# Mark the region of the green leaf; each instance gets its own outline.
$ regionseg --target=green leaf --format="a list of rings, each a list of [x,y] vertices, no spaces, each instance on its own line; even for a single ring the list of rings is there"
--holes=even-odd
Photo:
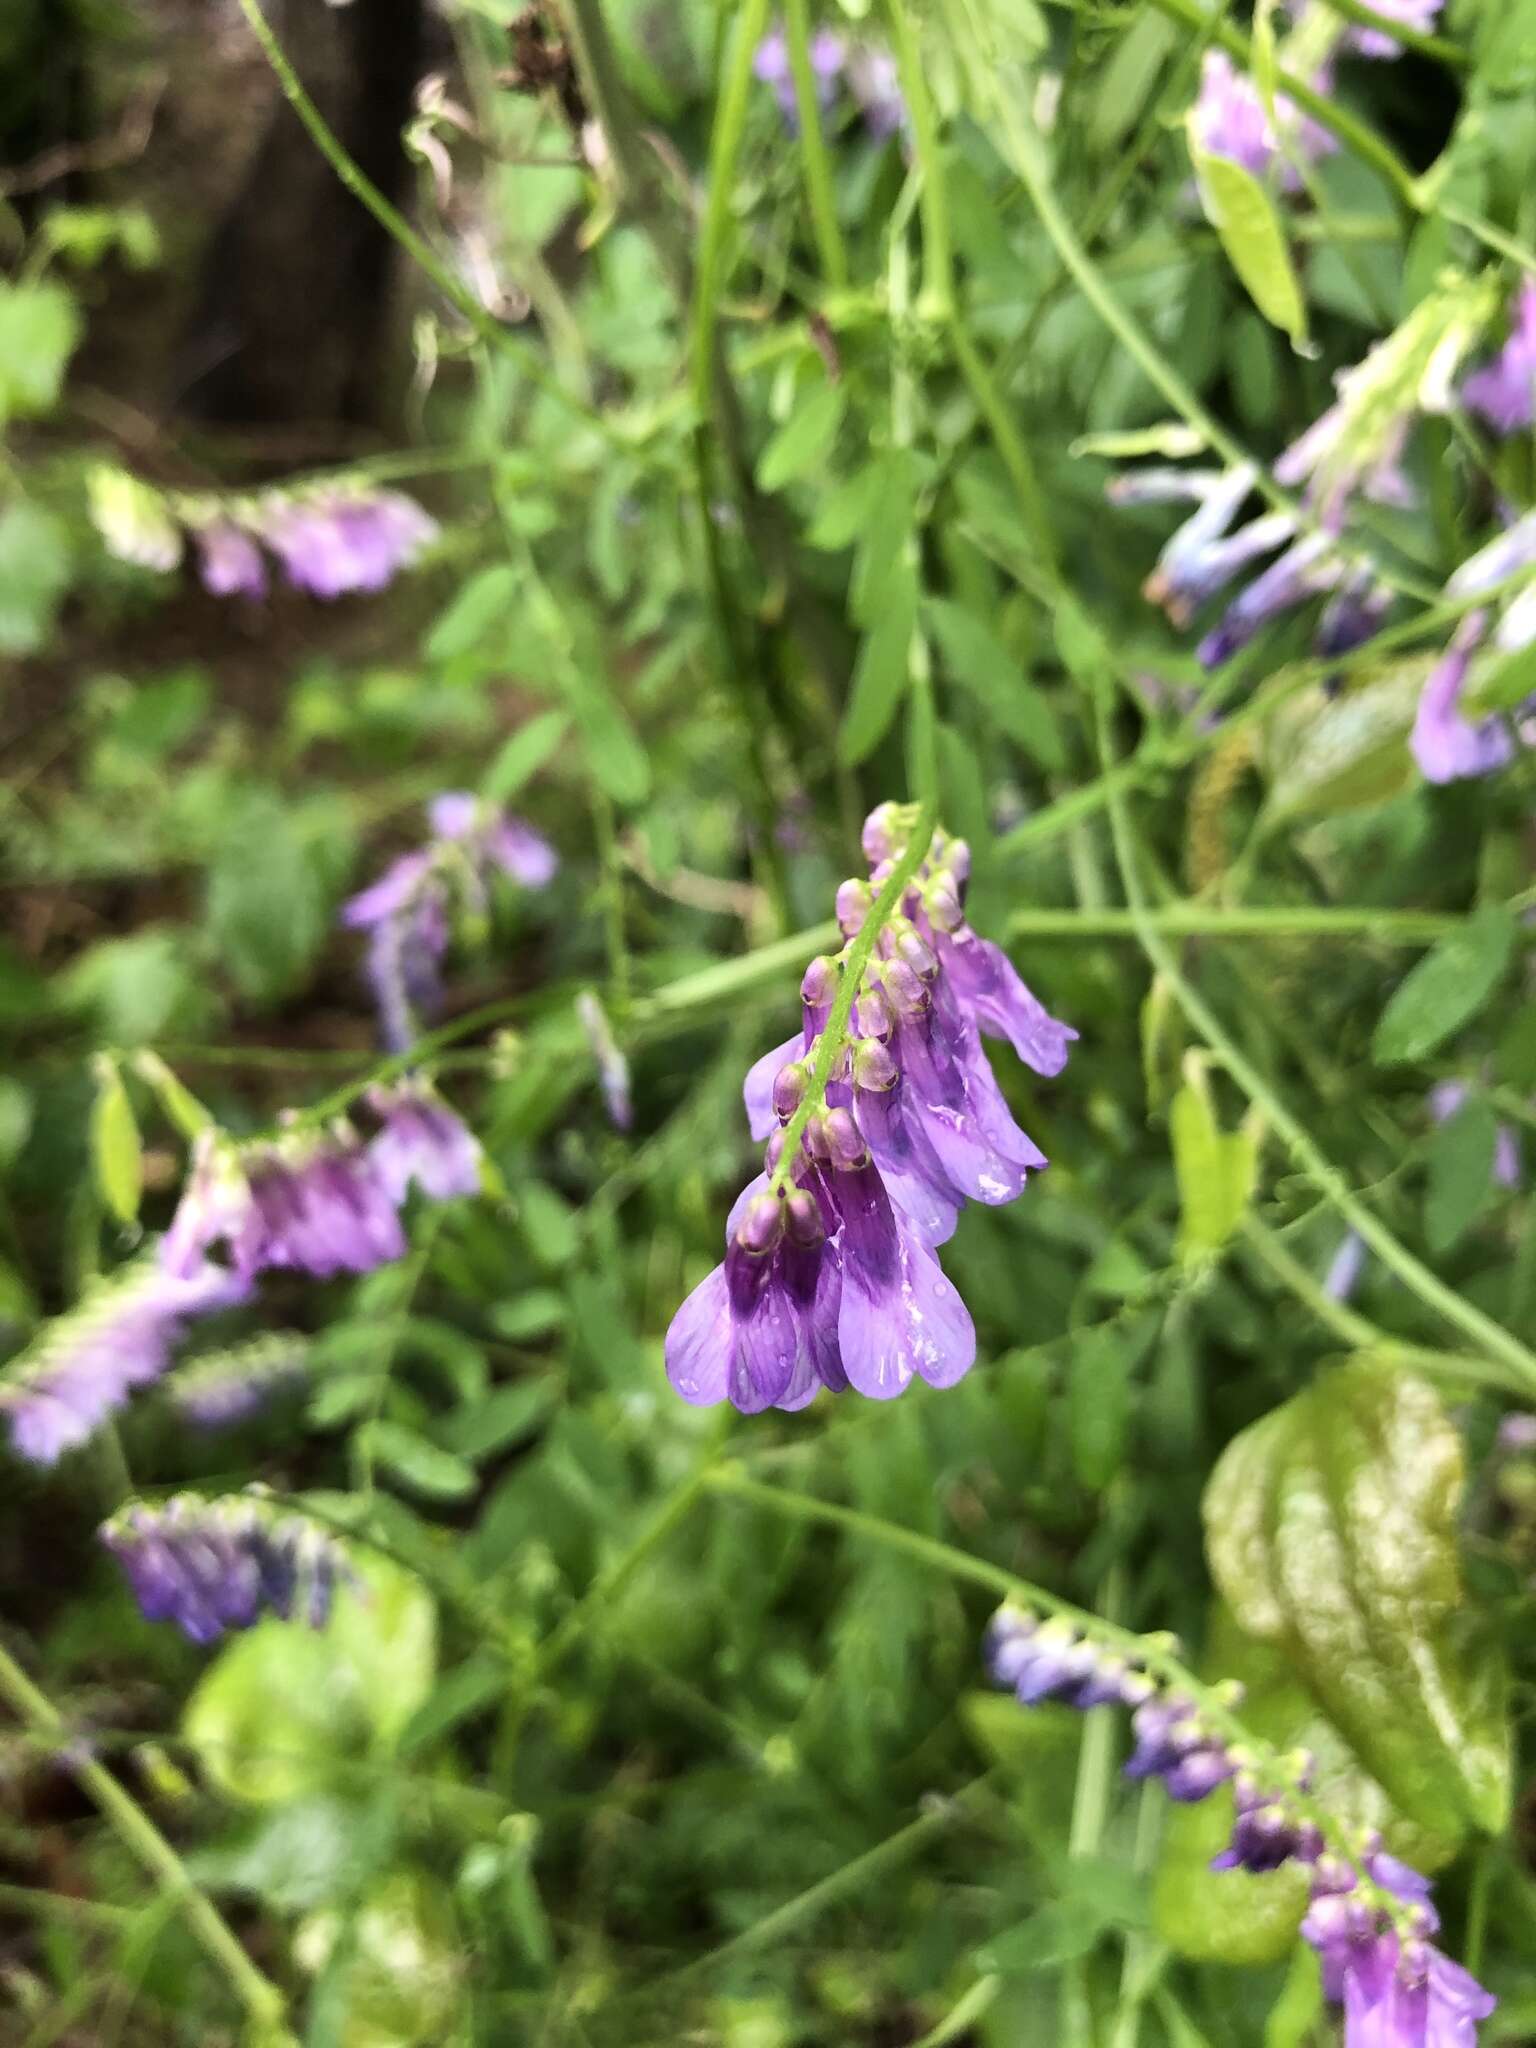
[[[110,1213],[124,1226],[136,1221],[142,1196],[143,1174],[141,1138],[128,1093],[115,1062],[104,1058],[97,1063],[97,1084],[91,1119],[91,1149],[96,1185]]]
[[[434,1602],[413,1574],[359,1549],[349,1562],[364,1584],[361,1594],[341,1589],[325,1630],[269,1619],[226,1645],[195,1690],[184,1711],[182,1729],[212,1785],[236,1802],[271,1806],[329,1791],[356,1792],[358,1763],[390,1755],[406,1725],[433,1688],[436,1665],[436,1623]]]
[[[531,1435],[555,1405],[558,1390],[551,1380],[537,1379],[495,1389],[489,1396],[461,1409],[443,1426],[442,1434],[449,1449],[466,1459],[477,1460],[496,1454]]]
[[[509,622],[518,591],[519,577],[512,565],[503,562],[481,570],[462,587],[431,628],[425,643],[426,658],[433,663],[444,663],[476,647],[496,624]]]
[[[1068,1432],[1077,1479],[1086,1489],[1101,1490],[1114,1478],[1123,1461],[1133,1406],[1132,1378],[1156,1336],[1160,1320],[1154,1316],[1138,1316],[1086,1331],[1072,1344],[1068,1384]]]
[[[42,415],[52,410],[59,400],[65,367],[80,337],[80,325],[73,297],[64,287],[47,280],[36,283],[0,283],[0,426],[10,417]]]
[[[569,1264],[579,1248],[579,1227],[575,1213],[564,1197],[540,1180],[529,1179],[516,1188],[518,1222],[534,1257],[543,1268],[554,1270]]]
[[[1064,668],[1078,682],[1091,689],[1100,687],[1109,668],[1108,651],[1102,634],[1089,616],[1075,600],[1064,592],[1058,595],[1053,612],[1053,628],[1056,647]]]
[[[506,802],[515,796],[557,752],[569,729],[570,718],[561,711],[548,711],[532,719],[509,738],[497,753],[481,781],[480,793],[492,802]]]
[[[36,653],[47,640],[71,576],[72,554],[64,524],[53,514],[20,499],[0,513],[0,653],[18,656]]]
[[[1211,1572],[1245,1628],[1280,1645],[1310,1693],[1403,1814],[1453,1841],[1471,1826],[1495,1832],[1505,1824],[1509,1799],[1508,1725],[1502,1660],[1462,1612],[1455,1523],[1463,1484],[1461,1443],[1432,1386],[1380,1362],[1363,1358],[1330,1373],[1228,1446],[1206,1491],[1205,1517]]]
[[[1194,144],[1191,130],[1191,150],[1203,207],[1228,257],[1258,310],[1299,345],[1307,334],[1306,309],[1280,218],[1267,188],[1241,165],[1227,157],[1207,154]]]
[[[818,550],[832,552],[844,549],[860,537],[873,514],[882,492],[884,471],[880,461],[874,460],[865,464],[850,477],[833,484],[819,499],[815,514],[805,534],[807,545]]]
[[[1415,965],[1393,993],[1379,1020],[1372,1041],[1373,1057],[1382,1064],[1421,1061],[1479,1012],[1505,975],[1517,932],[1514,917],[1500,905],[1488,905],[1476,913],[1462,929],[1443,939]]]
[[[615,803],[628,806],[643,802],[650,789],[650,764],[629,720],[609,688],[605,677],[574,662],[565,665],[564,676],[567,694],[581,734],[586,757],[599,783]]]
[[[345,2048],[438,2048],[462,2042],[467,1968],[464,1946],[447,1889],[437,1878],[405,1867],[383,1877],[358,1901],[349,1901],[344,1911],[332,1904],[310,1915],[298,1928],[292,1947],[297,1962],[320,1979],[313,1994],[314,2009],[339,2004],[346,2026],[333,2037]]]
[[[866,758],[887,732],[907,687],[912,640],[917,618],[917,592],[910,574],[903,573],[886,592],[886,606],[862,643],[838,740],[839,758],[850,767]]]
[[[918,462],[910,450],[901,448],[888,451],[874,464],[875,482],[867,519],[861,530],[849,592],[849,611],[855,623],[867,629],[875,627],[887,613],[893,581],[911,582],[903,560],[914,523],[919,477]]]
[[[1257,1175],[1258,1147],[1252,1132],[1242,1129],[1226,1134],[1218,1128],[1206,1088],[1188,1082],[1177,1093],[1170,1108],[1169,1127],[1181,1207],[1179,1251],[1185,1261],[1197,1261],[1220,1249],[1238,1227],[1253,1196]]]
[[[1410,662],[1362,687],[1322,702],[1312,693],[1296,693],[1280,705],[1264,726],[1263,764],[1270,783],[1263,817],[1267,829],[1300,817],[1326,816],[1380,803],[1414,785],[1418,777],[1407,740],[1429,662]]]
[[[1425,1211],[1425,1233],[1430,1249],[1438,1255],[1450,1250],[1485,1209],[1494,1189],[1493,1173],[1498,1139],[1498,1122],[1492,1107],[1483,1096],[1474,1094],[1434,1132],[1429,1151]]]
[[[815,469],[829,455],[842,422],[846,404],[844,388],[838,384],[823,383],[802,398],[783,425],[772,436],[761,453],[756,470],[757,483],[764,492],[773,493]]]
[[[477,1482],[473,1467],[454,1453],[441,1449],[419,1433],[399,1423],[382,1418],[370,1421],[356,1433],[359,1452],[387,1470],[401,1483],[418,1494],[434,1499],[455,1500],[466,1498],[476,1490]]]
[[[1059,730],[1046,699],[1032,687],[1016,661],[990,626],[957,603],[932,598],[923,604],[923,617],[936,636],[952,679],[974,693],[995,723],[1041,766],[1055,773],[1065,769],[1066,756]]]

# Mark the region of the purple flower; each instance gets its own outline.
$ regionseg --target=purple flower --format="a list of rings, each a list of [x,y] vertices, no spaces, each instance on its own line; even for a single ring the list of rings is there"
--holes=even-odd
[[[1491,773],[1507,764],[1513,755],[1514,743],[1504,722],[1495,715],[1473,723],[1461,711],[1460,704],[1471,660],[1486,631],[1487,613],[1473,611],[1461,622],[1446,652],[1427,679],[1420,696],[1411,735],[1413,756],[1426,780],[1437,784]]]
[[[577,998],[577,1014],[597,1066],[600,1084],[610,1120],[619,1131],[628,1131],[634,1123],[629,1064],[614,1036],[610,1022],[598,997],[592,991],[583,991]]]
[[[541,888],[551,880],[559,865],[554,849],[530,825],[465,792],[446,792],[431,801],[427,811],[434,836],[430,845],[398,857],[375,882],[345,903],[340,920],[348,928],[368,931],[367,975],[378,1007],[384,1041],[391,1051],[406,1051],[416,1036],[419,1020],[434,1017],[442,997],[442,965],[450,942],[450,904],[455,893],[467,910],[482,911],[489,873],[499,870],[524,887]]]
[[[121,1510],[101,1528],[101,1540],[115,1556],[146,1619],[174,1621],[193,1642],[207,1645],[228,1630],[248,1628],[265,1612],[320,1628],[328,1619],[335,1585],[352,1581],[340,1545],[304,1517],[279,1511],[260,1497],[244,1496],[217,1502],[182,1493],[156,1508],[138,1502]]]
[[[1464,401],[1503,436],[1533,425],[1533,393],[1536,389],[1536,281],[1526,277],[1520,287],[1511,331],[1504,347],[1492,363],[1468,377],[1461,388]]]
[[[890,51],[865,43],[858,43],[847,53],[845,73],[849,91],[862,112],[867,132],[875,141],[882,141],[905,131],[909,124],[909,111],[900,86],[898,68]]]
[[[1352,1298],[1366,1261],[1366,1247],[1363,1239],[1351,1229],[1343,1237],[1329,1267],[1323,1283],[1324,1294],[1331,1300],[1345,1302]]]
[[[264,598],[268,588],[266,565],[259,549],[248,533],[230,518],[215,517],[193,529],[199,553],[199,573],[205,589],[217,596],[239,595],[254,600]]]
[[[1467,1972],[1417,1935],[1404,1935],[1353,1893],[1329,1891],[1315,1898],[1300,1931],[1321,1957],[1325,1994],[1344,2008],[1346,2048],[1475,2048],[1477,2023],[1492,2014],[1497,2002]]]
[[[301,496],[270,494],[256,507],[257,531],[279,560],[292,586],[327,600],[350,592],[380,590],[420,554],[439,532],[436,522],[413,500],[401,492],[347,486],[317,490]]]
[[[1207,670],[1219,667],[1252,641],[1264,623],[1335,585],[1342,571],[1327,535],[1311,533],[1299,539],[1233,600],[1210,633],[1199,644],[1196,657]]]
[[[0,1380],[0,1410],[8,1411],[14,1448],[30,1461],[48,1466],[88,1437],[137,1390],[163,1375],[188,1319],[231,1307],[246,1299],[250,1288],[243,1277],[196,1258],[181,1272],[172,1272],[157,1260],[144,1258],[92,1293],[72,1312],[53,1321]]]
[[[1336,140],[1320,125],[1301,115],[1289,97],[1277,95],[1273,104],[1280,124],[1278,135],[1256,84],[1220,50],[1208,50],[1203,58],[1200,91],[1190,116],[1193,141],[1201,153],[1230,160],[1261,179],[1279,159],[1279,183],[1284,191],[1297,191],[1303,183],[1300,167],[1338,148]],[[1331,82],[1324,72],[1314,82],[1319,90],[1327,91]]]
[[[402,1204],[413,1184],[435,1202],[478,1193],[482,1184],[482,1150],[475,1137],[426,1082],[418,1079],[371,1090],[367,1100],[382,1125],[367,1147],[368,1163],[388,1202]]]
[[[239,1346],[198,1357],[177,1370],[168,1384],[168,1394],[177,1411],[197,1428],[208,1430],[226,1427],[259,1413],[279,1391],[306,1374],[309,1348],[307,1339],[295,1333],[278,1332],[266,1335]]]
[[[1444,0],[1370,0],[1372,12],[1421,33],[1428,33],[1433,29]],[[1391,35],[1375,28],[1353,26],[1345,33],[1344,46],[1363,56],[1378,59],[1395,59],[1401,55],[1402,45]]]
[[[172,1274],[188,1274],[212,1249],[222,1246],[241,1281],[266,1268],[299,1269],[319,1278],[369,1271],[404,1255],[405,1241],[398,1215],[369,1155],[349,1126],[327,1134],[289,1134],[273,1142],[238,1148],[218,1131],[205,1131],[195,1143],[191,1173],[161,1251],[161,1264]]]
[[[782,26],[776,25],[760,41],[752,63],[755,77],[772,88],[787,128],[792,133],[798,133],[799,115],[787,36]],[[818,31],[811,39],[808,51],[819,109],[823,117],[833,104],[837,79],[844,63],[844,46],[841,38],[829,30]]]

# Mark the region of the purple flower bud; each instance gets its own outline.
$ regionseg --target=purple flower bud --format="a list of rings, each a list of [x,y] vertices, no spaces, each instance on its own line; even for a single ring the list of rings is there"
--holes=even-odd
[[[856,1089],[882,1093],[894,1087],[899,1079],[899,1070],[886,1045],[877,1039],[861,1039],[856,1045],[853,1052],[852,1081]]]
[[[801,1000],[807,1009],[818,1012],[829,1009],[835,1000],[841,976],[841,963],[831,956],[822,955],[813,959],[805,971],[801,986]]]
[[[865,1141],[849,1111],[842,1108],[835,1108],[827,1113],[823,1127],[830,1160],[836,1168],[851,1169],[862,1165],[868,1156]]]
[[[859,931],[868,916],[873,903],[873,894],[868,883],[860,879],[848,879],[839,885],[836,896],[835,910],[838,923],[845,935],[851,938]]]
[[[892,802],[886,802],[876,807],[866,818],[861,833],[862,851],[872,868],[893,859],[906,838],[901,819],[901,807]]]
[[[1503,721],[1495,715],[1473,724],[1459,709],[1472,657],[1486,632],[1487,613],[1479,611],[1468,614],[1455,633],[1446,652],[1425,683],[1420,696],[1411,737],[1412,752],[1426,780],[1437,784],[1494,772],[1511,760],[1515,746]]]
[[[334,1585],[354,1582],[339,1545],[310,1521],[247,1495],[217,1502],[184,1493],[155,1508],[137,1502],[118,1512],[99,1533],[118,1561],[147,1620],[173,1620],[192,1641],[206,1645],[228,1630],[249,1627],[264,1611],[322,1628],[328,1618]]]
[[[867,981],[855,1001],[853,1022],[855,1029],[862,1037],[884,1039],[889,1037],[894,1027],[894,1019],[883,990]]]
[[[825,1242],[826,1232],[820,1209],[813,1195],[802,1189],[793,1189],[785,1200],[786,1232],[792,1244],[805,1249],[816,1249]]]
[[[774,1115],[783,1122],[788,1122],[804,1098],[809,1079],[808,1068],[799,1062],[791,1062],[780,1069],[773,1081],[771,1098]]]
[[[254,539],[230,518],[216,517],[193,529],[199,553],[199,573],[205,589],[217,596],[236,595],[258,601],[267,594],[268,580],[265,562]]]
[[[935,954],[916,930],[908,929],[900,932],[895,940],[898,955],[914,973],[925,980],[931,980],[938,972],[938,962]]]
[[[897,959],[885,962],[882,972],[884,990],[888,1001],[898,1017],[913,1017],[926,1008],[929,1001],[928,994],[921,979],[904,960]]]
[[[784,1222],[783,1206],[777,1196],[766,1192],[753,1198],[735,1233],[736,1241],[743,1249],[755,1256],[762,1256],[773,1249],[783,1234]]]

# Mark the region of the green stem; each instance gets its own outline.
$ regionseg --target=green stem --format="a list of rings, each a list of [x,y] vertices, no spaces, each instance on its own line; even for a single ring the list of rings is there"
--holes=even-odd
[[[1206,937],[1216,940],[1358,936],[1388,944],[1418,947],[1462,929],[1468,920],[1458,914],[1355,907],[1313,906],[1207,909],[1191,902],[1147,910],[1145,921],[1167,936]],[[1130,910],[1109,907],[1091,910],[1033,909],[1014,912],[1007,927],[1011,938],[1138,938],[1138,921]]]
[[[714,362],[719,305],[727,275],[726,247],[731,233],[731,205],[735,168],[743,139],[753,75],[753,57],[766,28],[771,0],[743,0],[737,11],[711,138],[708,189],[694,283],[691,380],[699,423],[711,421],[715,398]]]
[[[205,1951],[223,1972],[257,2029],[275,2034],[286,2016],[286,2001],[280,1989],[260,1972],[205,1893],[195,1883],[178,1854],[133,1797],[104,1767],[88,1754],[84,1741],[74,1742],[60,1713],[4,1648],[0,1646],[0,1692],[29,1730],[55,1743],[67,1756],[68,1768],[97,1805],[128,1850],[178,1904]]]
[[[1356,1196],[1345,1178],[1233,1040],[1205,1001],[1186,979],[1164,939],[1148,917],[1126,805],[1117,790],[1109,800],[1112,836],[1123,885],[1146,955],[1176,997],[1186,1017],[1220,1059],[1232,1078],[1282,1138],[1300,1167],[1385,1264],[1430,1308],[1473,1340],[1478,1349],[1507,1366],[1527,1391],[1536,1390],[1536,1353],[1473,1304],[1458,1295],[1418,1260]],[[1113,765],[1107,688],[1101,685],[1095,694],[1101,761],[1106,770]]]
[[[823,275],[835,290],[846,288],[849,277],[847,256],[837,218],[833,183],[810,53],[809,8],[806,0],[786,0],[784,14],[799,129],[798,144],[811,220]]]
[[[881,933],[898,906],[908,884],[927,855],[937,821],[937,806],[931,797],[921,805],[909,839],[881,889],[865,921],[841,957],[839,986],[825,1027],[819,1035],[814,1063],[804,1096],[784,1130],[783,1148],[770,1184],[776,1194],[788,1187],[810,1119],[824,1107],[827,1086],[848,1036],[852,1010],[865,971]]]
[[[535,353],[499,322],[475,297],[351,158],[312,100],[267,21],[258,0],[239,0],[239,5],[289,104],[345,188],[363,205],[449,301],[484,342],[514,357],[524,374],[611,439],[613,431],[599,413],[582,403],[542,366]]]
[[[915,31],[904,0],[883,0],[902,92],[911,119],[914,148],[922,179],[920,196],[923,236],[924,281],[919,303],[919,313],[941,325],[955,321],[955,292],[947,191],[938,124]]]

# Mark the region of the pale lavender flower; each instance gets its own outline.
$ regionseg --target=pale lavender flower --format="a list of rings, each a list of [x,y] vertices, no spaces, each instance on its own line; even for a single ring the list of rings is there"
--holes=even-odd
[[[1472,723],[1460,708],[1471,660],[1486,632],[1487,614],[1473,611],[1461,622],[1446,652],[1427,678],[1420,696],[1411,735],[1413,756],[1426,780],[1437,784],[1491,773],[1508,764],[1515,746],[1505,722],[1495,715]]]
[[[367,1099],[381,1126],[367,1147],[369,1165],[389,1202],[402,1205],[412,1184],[435,1202],[478,1193],[482,1185],[483,1155],[478,1141],[462,1121],[423,1079],[408,1079],[388,1088],[371,1089]]]
[[[467,792],[447,792],[433,799],[428,807],[429,820],[438,839],[462,844],[474,866],[493,865],[526,889],[546,887],[559,869],[558,856],[548,842],[525,820],[507,813]]]
[[[1278,163],[1278,181],[1285,191],[1299,190],[1303,182],[1300,165],[1315,161],[1339,147],[1336,140],[1320,125],[1303,116],[1288,96],[1276,95],[1273,108],[1280,124],[1278,134],[1256,84],[1247,74],[1237,69],[1225,52],[1212,49],[1204,55],[1199,95],[1190,115],[1193,143],[1203,153],[1232,161],[1261,179]],[[1330,83],[1325,74],[1314,81],[1319,90],[1327,90]]]
[[[347,485],[328,488],[294,496],[271,494],[260,502],[252,516],[261,537],[278,558],[292,586],[327,600],[346,593],[378,591],[414,560],[438,534],[437,524],[416,502],[401,492]]]
[[[1245,587],[1226,609],[1215,627],[1201,640],[1196,651],[1198,660],[1208,669],[1219,667],[1247,645],[1269,620],[1336,586],[1344,571],[1326,534],[1310,533],[1293,542],[1264,572]]]
[[[0,1411],[8,1415],[15,1450],[34,1463],[49,1465],[88,1437],[136,1391],[162,1377],[188,1320],[236,1305],[249,1297],[246,1278],[198,1258],[183,1272],[172,1272],[156,1258],[138,1260],[111,1281],[96,1288],[73,1311],[50,1322],[0,1380]]]
[[[1345,1234],[1330,1264],[1323,1283],[1323,1292],[1331,1301],[1346,1302],[1351,1299],[1358,1285],[1366,1260],[1366,1245],[1357,1232],[1350,1230]]]
[[[206,590],[217,596],[239,595],[255,601],[265,597],[268,587],[266,564],[258,546],[246,530],[230,518],[214,517],[192,528],[199,553],[199,575]]]
[[[1464,401],[1503,436],[1531,427],[1533,420],[1533,395],[1536,391],[1536,280],[1525,278],[1519,290],[1510,334],[1501,352],[1492,363],[1468,377],[1461,388]]]
[[[101,1527],[101,1539],[122,1567],[141,1612],[151,1621],[172,1621],[195,1643],[208,1645],[227,1631],[248,1628],[265,1613],[322,1628],[328,1619],[336,1585],[354,1582],[340,1545],[305,1516],[279,1510],[263,1498],[248,1495],[214,1501],[186,1492],[156,1506],[133,1502]]]
[[[579,1020],[594,1058],[609,1119],[619,1131],[628,1131],[634,1122],[628,1061],[615,1038],[607,1015],[596,993],[587,990],[578,995],[576,1006]]]
[[[772,89],[789,132],[798,133],[799,116],[787,36],[782,26],[775,25],[758,45],[753,64],[754,76]],[[822,29],[811,37],[808,51],[819,110],[824,116],[832,105],[845,54],[842,39],[832,31]]]
[[[1536,564],[1536,512],[1528,512],[1508,525],[1502,532],[1463,562],[1447,581],[1446,592],[1452,598],[1477,596],[1496,587],[1522,570]]]
[[[844,72],[849,91],[861,111],[869,135],[879,142],[905,131],[909,124],[909,111],[900,86],[898,68],[894,58],[888,50],[866,43],[856,43],[847,53]]]
[[[1443,0],[1369,0],[1372,11],[1378,15],[1421,33],[1432,32],[1443,5]],[[1353,25],[1345,34],[1344,45],[1363,56],[1378,59],[1395,59],[1402,54],[1402,44],[1388,33],[1375,28]]]

